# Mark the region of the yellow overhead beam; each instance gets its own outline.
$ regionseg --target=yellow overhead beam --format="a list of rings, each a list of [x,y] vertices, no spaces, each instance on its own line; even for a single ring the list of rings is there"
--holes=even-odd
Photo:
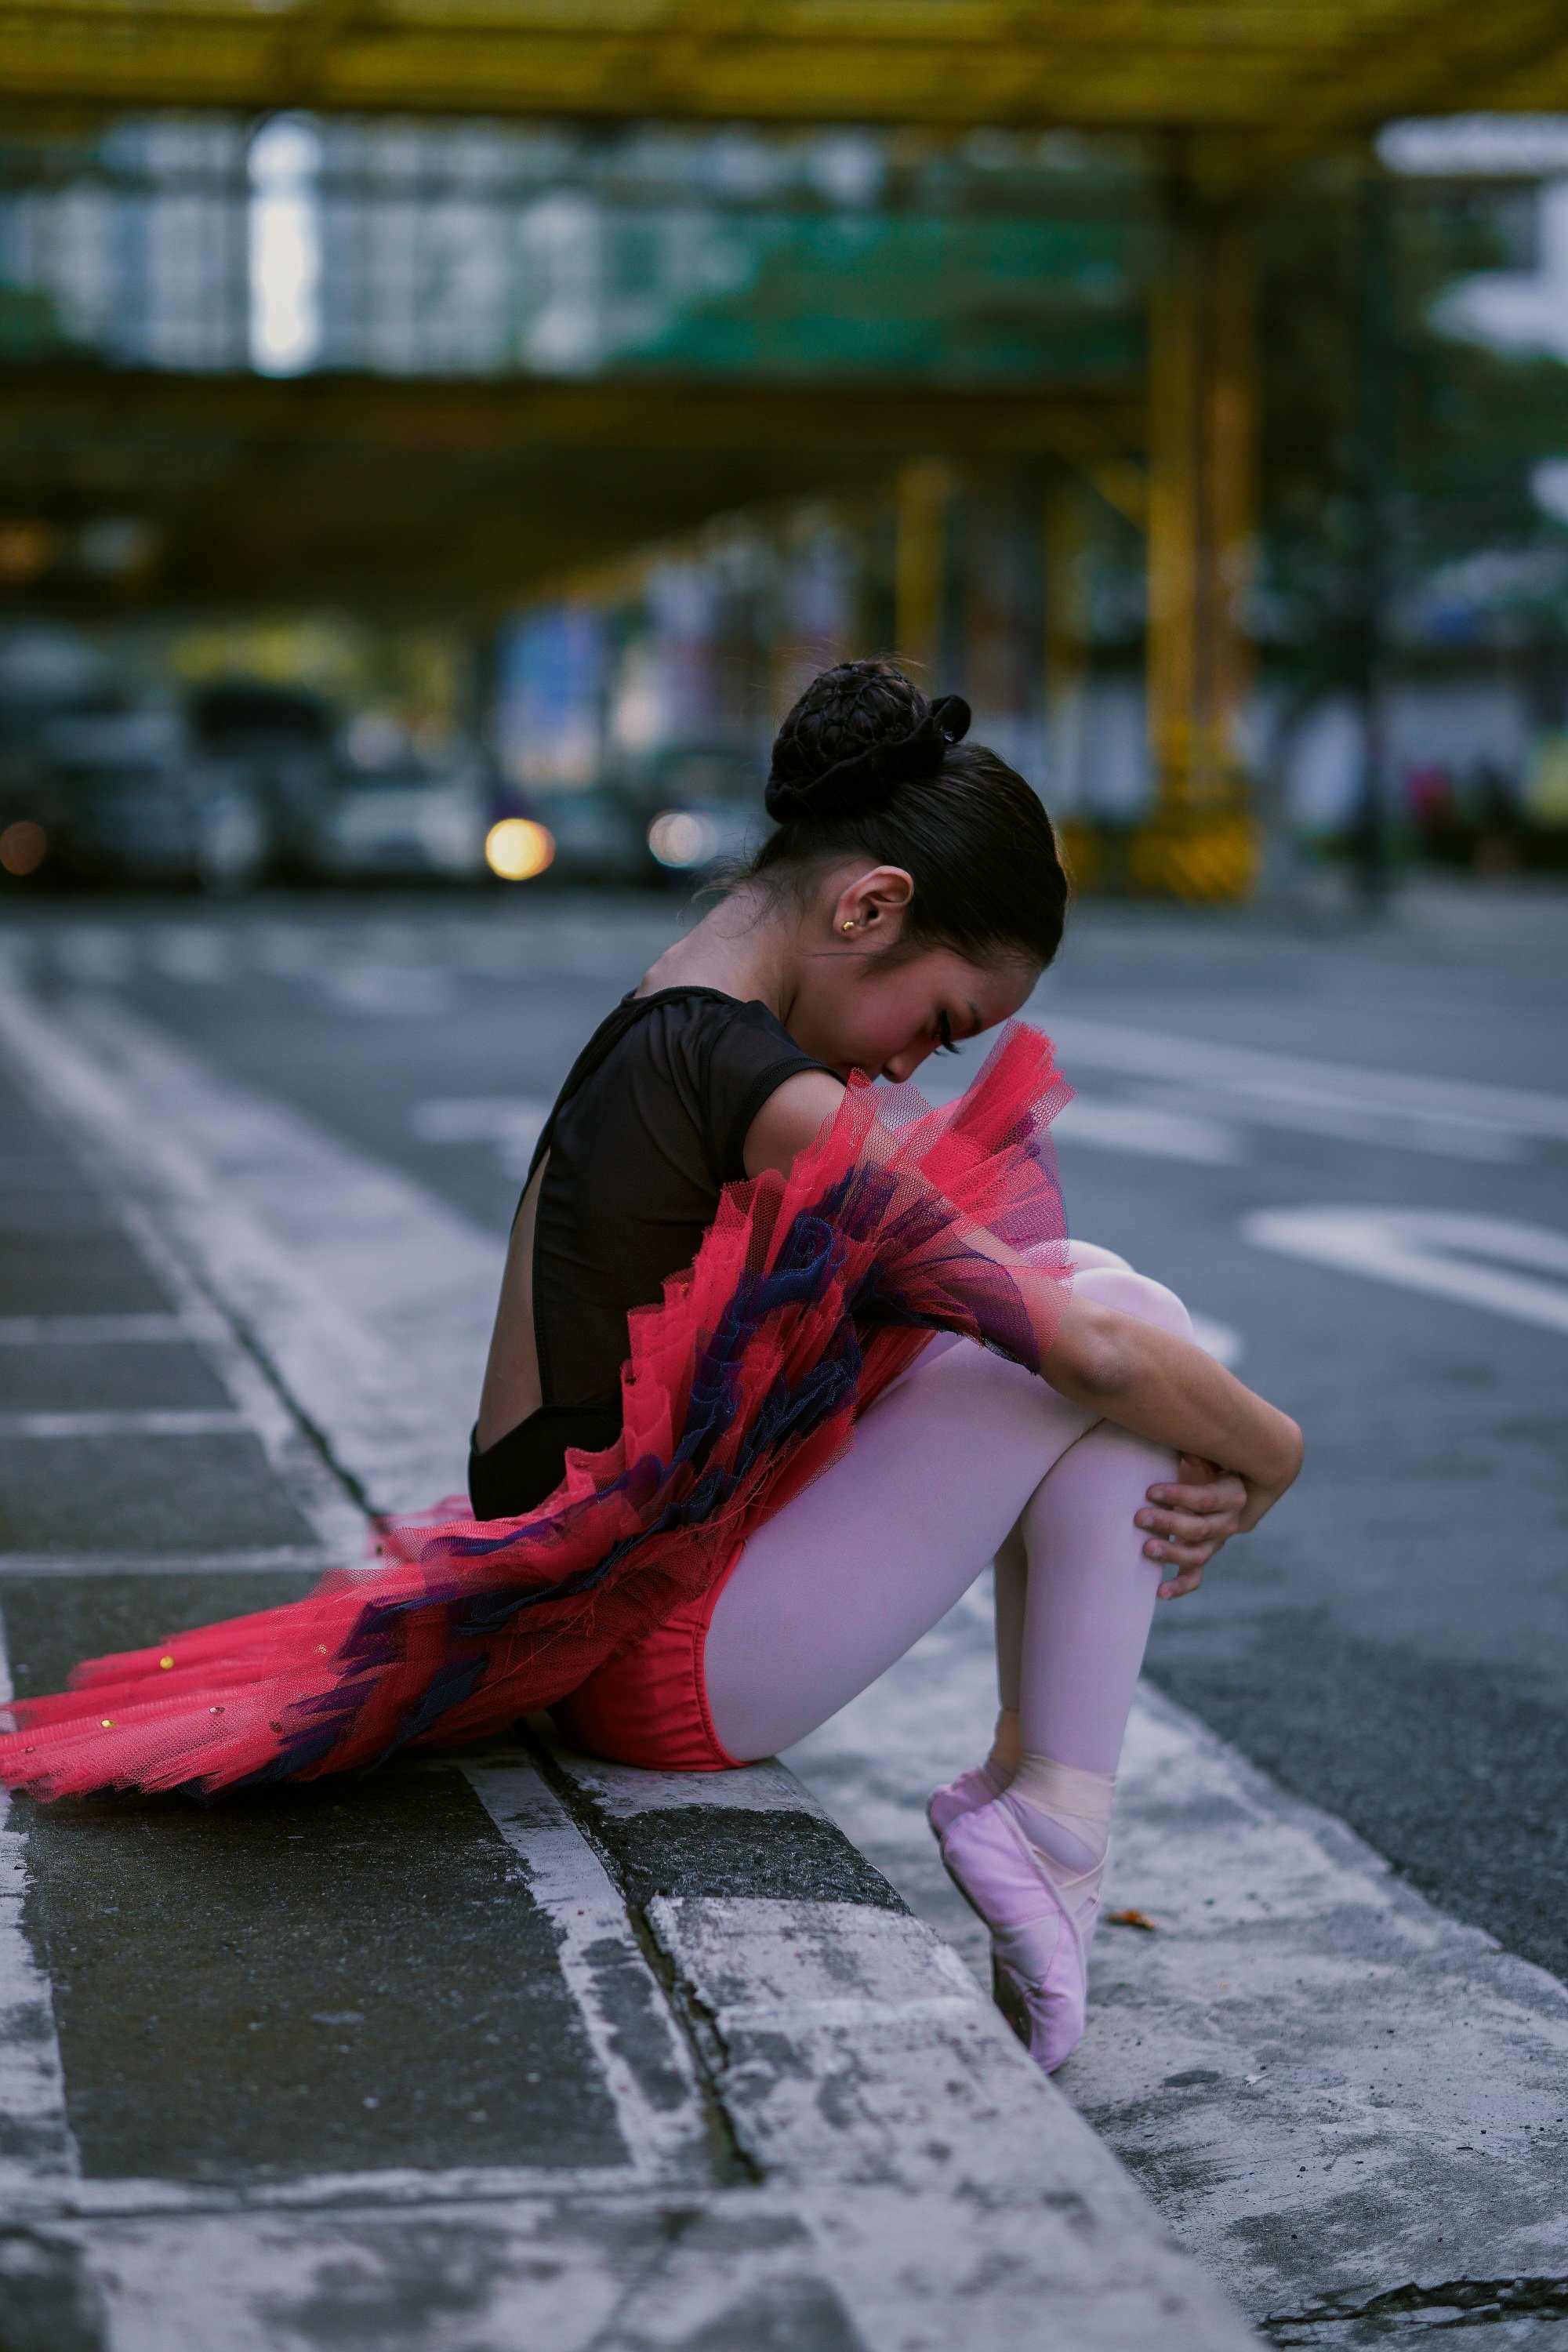
[[[374,111],[931,123],[1037,123],[1331,138],[1405,111],[1568,103],[1568,25],[1555,0],[0,0],[0,93],[16,100],[101,106],[298,107]]]
[[[946,387],[883,381],[799,384],[675,376],[552,382],[520,377],[462,383],[330,373],[283,379],[70,366],[0,371],[0,454],[26,446],[32,465],[78,442],[163,437],[171,448],[198,442],[474,456],[611,446],[647,451],[831,453],[891,467],[901,457],[936,453],[964,457],[1056,456],[1080,462],[1140,451],[1146,430],[1142,395],[1124,381],[1086,383],[1069,390]]]
[[[695,527],[715,513],[826,492],[855,499],[888,483],[900,461],[936,452],[973,462],[1056,456],[1078,462],[1126,460],[1142,446],[1142,402],[1121,384],[1064,394],[862,386],[785,388],[707,382],[452,384],[325,375],[281,381],[75,369],[0,372],[0,531],[32,533],[41,553],[38,572],[9,574],[11,595],[93,609],[137,601],[242,606],[335,598],[367,606],[472,612],[503,606],[565,571]],[[135,515],[149,531],[149,558],[131,578],[105,584],[70,566],[74,532],[106,511]],[[41,560],[53,545],[62,560],[47,572]]]

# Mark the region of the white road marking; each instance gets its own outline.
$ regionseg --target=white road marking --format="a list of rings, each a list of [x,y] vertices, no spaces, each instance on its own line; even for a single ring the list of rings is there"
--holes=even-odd
[[[234,934],[206,922],[163,926],[151,933],[147,944],[152,966],[168,978],[200,985],[232,982],[238,975],[238,957]]]
[[[0,1553],[0,1580],[6,1578],[170,1575],[206,1577],[216,1574],[245,1574],[278,1570],[300,1570],[321,1574],[335,1562],[330,1552],[299,1547],[273,1547],[213,1553],[208,1551],[183,1553]]]
[[[63,2077],[48,1979],[38,1966],[22,1920],[28,1880],[26,1833],[8,1825],[15,1801],[9,1790],[0,1790],[0,2191],[8,2200],[79,2172],[79,2162],[67,2117]],[[15,1727],[7,1710],[15,1695],[3,1622],[0,1619],[0,1725]]]
[[[0,1439],[53,1440],[133,1435],[157,1438],[231,1434],[249,1429],[246,1416],[236,1411],[168,1409],[140,1411],[108,1410],[0,1414]]]
[[[300,1443],[298,1423],[272,1381],[328,1439],[333,1456],[379,1509],[421,1509],[463,1485],[467,1439],[504,1259],[504,1244],[391,1168],[360,1154],[300,1113],[231,1081],[160,1030],[106,999],[79,1000],[68,1019],[13,990],[0,990],[0,1031],[44,1098],[112,1170],[122,1212],[184,1305],[211,1307],[200,1285],[217,1296],[252,1349],[224,1375],[242,1409],[258,1417],[270,1398],[277,1444]],[[310,1515],[345,1560],[358,1557],[363,1524],[339,1492],[333,1529],[322,1523],[328,1492]],[[247,1364],[255,1399],[235,1389]]]
[[[268,919],[247,925],[244,936],[250,962],[270,977],[293,980],[313,976],[334,951],[331,935],[314,924]]]
[[[419,1103],[410,1111],[410,1128],[419,1140],[438,1144],[481,1144],[493,1146],[504,1174],[520,1181],[526,1179],[535,1145],[552,1108],[549,1103],[531,1097],[440,1098]]]
[[[351,1562],[364,1553],[366,1519],[326,1461],[266,1361],[230,1316],[213,1315],[214,1286],[205,1267],[174,1246],[150,1202],[121,1198],[116,1205],[140,1250],[158,1272],[163,1289],[174,1298],[183,1319],[193,1323],[205,1316],[216,1327],[202,1340],[203,1351],[260,1445],[270,1468],[322,1544]]]
[[[449,1012],[458,1001],[458,991],[450,974],[437,968],[408,967],[392,963],[358,962],[335,965],[318,974],[323,993],[337,1006],[359,1014],[379,1018],[400,1019],[432,1017]]]
[[[180,1219],[164,1216],[177,1200],[196,1226],[204,1196],[197,1165],[177,1136],[177,1122],[161,1117],[151,1068],[127,1073],[125,1050],[93,1053],[74,1028],[44,1011],[21,992],[0,986],[0,1031],[17,1066],[52,1114],[77,1135],[90,1171],[108,1169],[121,1219],[174,1301],[181,1324],[203,1327],[201,1344],[245,1423],[260,1441],[267,1461],[327,1549],[349,1562],[362,1556],[366,1522],[255,1353],[237,1336],[234,1319],[215,1316],[206,1267],[193,1235],[173,1238]],[[229,1214],[227,1230],[245,1223],[242,1212]]]
[[[218,1318],[209,1312],[184,1314],[67,1315],[0,1318],[0,1345],[147,1343],[206,1341],[218,1336],[223,1328]]]
[[[1052,1122],[1052,1136],[1068,1146],[1085,1146],[1208,1165],[1231,1165],[1242,1157],[1242,1140],[1235,1126],[1181,1111],[1078,1094]]]
[[[576,2006],[636,2168],[648,2175],[705,2177],[705,2126],[700,2087],[688,2047],[670,2020],[657,1979],[635,1937],[620,1894],[566,1810],[532,1764],[510,1759],[468,1765],[464,1774],[525,1871],[531,1892],[550,1916],[558,1937],[556,1959]],[[632,2057],[643,2044],[642,2069]]]
[[[1253,1126],[1316,1134],[1376,1147],[1394,1147],[1494,1164],[1513,1162],[1523,1157],[1523,1140],[1517,1129],[1485,1121],[1382,1110],[1351,1101],[1322,1087],[1281,1081],[1273,1086],[1142,1085],[1133,1088],[1134,1099],[1158,1107],[1243,1121]]]
[[[124,930],[107,925],[71,924],[56,932],[50,942],[57,965],[75,984],[88,986],[115,986],[130,978],[134,958],[132,939]]]
[[[1461,1212],[1321,1206],[1254,1212],[1241,1221],[1242,1237],[1257,1247],[1500,1314],[1568,1334],[1568,1234],[1515,1221]]]
[[[1477,1110],[1472,1097],[1493,1102],[1491,1089],[1445,1088],[1437,1082],[1248,1053],[1186,1039],[1046,1013],[1030,1016],[1053,1040],[1070,1080],[1085,1068],[1141,1081],[1119,1097],[1079,1090],[1052,1125],[1061,1143],[1216,1166],[1235,1164],[1246,1158],[1248,1128],[1277,1129],[1491,1163],[1515,1161],[1537,1133],[1551,1133],[1558,1098],[1502,1096],[1503,1109]],[[924,1065],[915,1082],[933,1102],[954,1099],[973,1076],[981,1055],[973,1053],[952,1063]],[[1521,1106],[1539,1101],[1547,1108],[1526,1115]]]
[[[1079,1066],[1176,1084],[1217,1087],[1241,1102],[1332,1106],[1366,1110],[1384,1118],[1402,1113],[1416,1136],[1426,1121],[1518,1139],[1568,1140],[1568,1097],[1336,1063],[1281,1053],[1267,1053],[1063,1013],[1035,1005],[1029,1018],[1051,1035],[1068,1076]]]

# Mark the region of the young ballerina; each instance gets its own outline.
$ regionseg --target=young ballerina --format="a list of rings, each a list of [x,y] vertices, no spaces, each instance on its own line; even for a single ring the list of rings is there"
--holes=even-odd
[[[1190,1593],[1220,1545],[1257,1522],[1297,1475],[1299,1431],[1195,1348],[1182,1302],[1107,1250],[1073,1245],[1070,1297],[1034,1371],[965,1338],[940,1334],[857,1420],[846,1452],[745,1541],[726,1573],[594,1673],[555,1711],[567,1739],[602,1756],[659,1769],[711,1769],[762,1758],[802,1739],[904,1654],[994,1559],[1001,1713],[989,1758],[932,1797],[929,1815],[950,1874],[991,1930],[998,1982],[1040,2065],[1056,2067],[1079,2040],[1117,1763],[1156,1598]],[[692,1257],[727,1182],[791,1167],[837,1110],[850,1070],[907,1081],[927,1057],[1001,1023],[1025,1002],[1060,940],[1066,888],[1047,817],[1034,793],[990,751],[950,740],[968,714],[925,699],[890,666],[860,662],[824,673],[792,711],[778,739],[767,800],[779,826],[742,880],[648,971],[580,1058],[544,1130],[514,1227],[470,1461],[470,1496],[480,1519],[525,1514],[558,1486],[566,1445],[605,1446],[617,1430],[628,1314]]]
[[[784,722],[766,798],[778,826],[747,873],[605,1022],[576,1063],[545,1128],[514,1225],[470,1460],[471,1517],[453,1507],[382,1527],[379,1561],[331,1574],[309,1599],[79,1667],[70,1692],[16,1703],[0,1747],[0,1779],[49,1798],[110,1788],[217,1790],[366,1766],[404,1748],[490,1736],[542,1705],[579,1747],[639,1766],[703,1771],[763,1757],[803,1738],[886,1670],[995,1561],[1001,1712],[990,1756],[931,1799],[930,1816],[951,1875],[990,1928],[999,1986],[1038,2063],[1055,2068],[1079,2040],[1118,1756],[1156,1597],[1189,1593],[1223,1542],[1257,1524],[1298,1472],[1300,1432],[1195,1347],[1180,1300],[1107,1251],[1067,1243],[1044,1129],[1063,1097],[1046,1040],[1015,1028],[948,1112],[875,1087],[1016,1013],[1059,945],[1067,889],[1044,807],[994,753],[963,742],[964,706],[926,699],[890,665],[855,662],[823,674]]]

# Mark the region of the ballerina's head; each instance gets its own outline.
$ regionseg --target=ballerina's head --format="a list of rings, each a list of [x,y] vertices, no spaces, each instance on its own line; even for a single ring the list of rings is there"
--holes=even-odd
[[[733,886],[726,907],[761,920],[785,941],[785,1021],[795,1039],[832,1066],[906,1079],[926,1057],[1011,1016],[1026,1001],[1060,942],[1068,890],[1050,822],[1037,793],[990,749],[963,741],[971,714],[956,696],[931,702],[890,662],[858,660],[822,672],[786,716],[774,744],[765,804],[777,827]]]

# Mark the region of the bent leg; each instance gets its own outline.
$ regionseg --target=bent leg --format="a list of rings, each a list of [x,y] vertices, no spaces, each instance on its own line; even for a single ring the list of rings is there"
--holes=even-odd
[[[718,1738],[732,1756],[753,1759],[795,1743],[863,1690],[945,1614],[990,1559],[1044,1476],[1094,1422],[1091,1411],[1060,1397],[1035,1374],[961,1340],[921,1361],[858,1421],[847,1454],[752,1536],[714,1607],[703,1658],[708,1703]]]
[[[1102,1549],[1094,1524],[1096,1498],[1103,1498],[1114,1581],[1127,1582],[1122,1536],[1130,1539],[1140,1568],[1148,1568],[1132,1516],[1142,1507],[1147,1486],[1170,1475],[1171,1458],[1166,1449],[1149,1448],[1147,1478],[1128,1505],[1128,1472],[1136,1468],[1127,1446],[1116,1444],[1085,1460],[1105,1465],[1098,1475],[1079,1461],[1054,1514],[1038,1494],[998,1548],[995,1559],[995,1625],[999,1706],[1003,1712],[990,1764],[999,1788],[1016,1767],[1024,1741],[1020,1721],[1026,1624],[1029,1605],[1031,1559],[1071,1591],[1099,1573],[1093,1567]],[[1123,1258],[1100,1246],[1076,1242],[1070,1246],[1075,1293],[1190,1338],[1192,1323],[1181,1300],[1163,1286],[1135,1273]],[[1063,1635],[1074,1664],[1044,1678],[1045,1710],[1054,1717],[1062,1685],[1079,1681],[1079,1631],[1066,1596],[1061,1619],[1037,1591],[1032,1654],[1038,1657],[1042,1643]],[[1126,1641],[1131,1643],[1142,1601],[1143,1579],[1133,1570]],[[1040,1732],[1038,1701],[1031,1712],[1032,1729]],[[1027,1741],[1057,1755],[1048,1739]],[[1158,1575],[1146,1596],[1152,1610]],[[1138,1655],[1148,1635],[1146,1616]]]
[[[847,1455],[752,1538],[714,1607],[703,1656],[708,1704],[718,1738],[731,1755],[752,1759],[794,1744],[868,1685],[945,1614],[990,1559],[1002,1554],[1003,1705],[1021,1703],[1023,1675],[1040,1687],[1025,1747],[1058,1725],[1076,1748],[1087,1735],[1100,1751],[1111,1723],[1124,1724],[1159,1580],[1133,1522],[1148,1483],[1171,1472],[1170,1454],[1122,1433],[1082,1460],[1053,1507],[1038,1490],[1099,1425],[1090,1409],[1070,1403],[1034,1375],[966,1341],[938,1342],[858,1423]],[[1106,1252],[1080,1251],[1074,1289],[1142,1319],[1187,1328],[1180,1300]],[[1064,1694],[1104,1682],[1105,1701],[1075,1711]],[[1050,1594],[1034,1590],[1048,1557]],[[1037,1666],[1042,1644],[1053,1650],[1048,1671]]]
[[[1019,1718],[1023,1751],[1048,1755],[1066,1766],[1098,1773],[1114,1773],[1163,1568],[1143,1557],[1144,1536],[1134,1522],[1151,1485],[1173,1476],[1176,1465],[1172,1450],[1100,1420],[1060,1459],[1035,1491],[1007,1544],[1007,1555],[1026,1561],[1026,1591],[1012,1682]],[[1099,1265],[1075,1275],[1074,1293],[1187,1338],[1191,1321],[1181,1300],[1164,1286],[1121,1265]]]
[[[1080,2039],[1085,2019],[1087,1951],[1098,1910],[1117,1765],[1163,1569],[1144,1558],[1135,1517],[1150,1484],[1171,1474],[1172,1452],[1100,1420],[1061,1457],[1033,1494],[1003,1550],[1005,1609],[998,1626],[1003,1699],[1016,1698],[1016,1715],[1004,1714],[989,1764],[936,1794],[930,1812],[951,1875],[991,1928],[994,1963],[1033,2056],[1047,2072],[1058,2066]],[[1075,1276],[1075,1289],[1110,1307],[1185,1335],[1191,1326],[1174,1295],[1121,1267],[1098,1265]]]

